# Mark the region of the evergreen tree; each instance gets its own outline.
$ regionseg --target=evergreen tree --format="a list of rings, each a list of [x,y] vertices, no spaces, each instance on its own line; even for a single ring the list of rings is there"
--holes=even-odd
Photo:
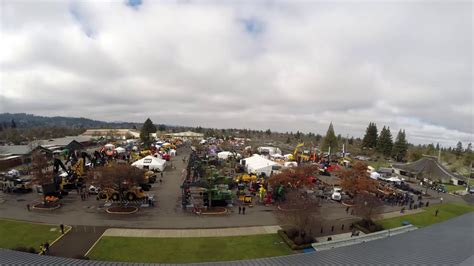
[[[461,141],[458,141],[457,145],[456,146],[455,153],[458,158],[462,155],[463,150]]]
[[[318,134],[316,134],[315,138],[316,142],[317,142],[321,141],[322,137],[322,135]]]
[[[16,128],[17,127],[15,122],[12,118],[11,123],[11,128]]]
[[[331,122],[327,131],[326,136],[325,136],[321,147],[322,151],[327,151],[331,146],[331,150],[334,151],[336,150],[338,146],[337,141],[336,134],[335,136],[334,128],[332,122]]]
[[[400,162],[404,160],[407,154],[408,148],[408,144],[406,140],[406,138],[405,131],[399,130],[398,134],[397,135],[396,140],[393,147],[393,156],[396,161]]]
[[[468,153],[472,152],[472,143],[468,143],[467,148],[465,150],[466,153]]]
[[[145,146],[147,146],[151,144],[152,140],[150,136],[151,133],[156,133],[157,130],[155,126],[149,117],[144,123],[141,129],[140,135],[140,139],[143,141]]]
[[[371,122],[370,122],[366,130],[366,132],[362,141],[362,147],[365,148],[376,148],[377,144],[377,128],[375,123]]]
[[[354,141],[354,137],[351,137],[348,142],[350,145],[353,145]]]
[[[437,143],[436,146],[436,150],[439,151],[440,147],[439,143]]]
[[[387,128],[384,126],[380,134],[379,138],[377,142],[377,151],[381,153],[385,156],[390,156],[392,152],[392,148],[393,144],[392,136],[390,132],[390,128],[389,127]]]

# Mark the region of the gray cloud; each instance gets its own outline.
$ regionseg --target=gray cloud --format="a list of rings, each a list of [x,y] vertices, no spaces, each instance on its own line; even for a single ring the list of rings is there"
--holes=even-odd
[[[394,134],[401,128],[406,129],[410,141],[417,143],[439,142],[445,145],[453,145],[458,141],[472,142],[473,124],[472,55],[472,4],[468,2],[448,3],[417,2],[381,3],[259,2],[247,2],[240,4],[144,1],[138,8],[127,6],[124,2],[40,1],[3,1],[0,34],[0,112],[28,112],[46,115],[68,115],[110,120],[141,121],[150,116],[154,122],[197,126],[270,129],[284,131],[308,131],[324,133],[330,121],[334,122],[337,133],[361,136],[369,121],[390,126]]]

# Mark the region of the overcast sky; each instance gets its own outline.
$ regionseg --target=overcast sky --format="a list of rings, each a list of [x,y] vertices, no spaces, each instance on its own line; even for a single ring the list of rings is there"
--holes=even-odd
[[[472,3],[447,1],[439,3],[425,1],[396,3],[292,1],[153,1],[149,0],[91,1],[56,1],[52,0],[18,1],[1,0],[0,59],[0,112],[23,112],[41,115],[79,116],[110,121],[131,121],[142,122],[149,116],[155,123],[222,128],[245,128],[311,132],[324,134],[330,122],[334,123],[336,134],[362,137],[369,122],[375,121],[380,130],[383,125],[390,126],[393,136],[401,128],[405,129],[410,143],[439,143],[452,146],[460,139],[464,144],[473,140],[473,52]]]

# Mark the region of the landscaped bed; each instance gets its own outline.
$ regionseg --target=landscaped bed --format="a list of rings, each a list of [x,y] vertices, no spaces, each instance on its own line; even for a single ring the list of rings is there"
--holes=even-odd
[[[422,208],[425,210],[424,212],[392,218],[382,220],[377,222],[380,224],[386,229],[389,229],[401,226],[403,221],[407,221],[411,224],[418,227],[422,227],[441,222],[454,217],[470,212],[474,211],[474,205],[470,205],[465,203],[452,203],[448,204],[442,204],[432,205],[426,208]],[[435,216],[435,213],[438,208],[439,212],[437,216]]]
[[[51,243],[62,234],[59,229],[59,226],[33,223],[17,221],[7,220],[0,220],[0,248],[5,248],[12,249],[20,247],[33,248],[38,249],[40,245],[46,242]],[[52,232],[51,229],[55,229]]]
[[[293,253],[290,249],[277,234],[269,234],[267,235],[261,235],[226,237],[181,238],[151,238],[119,237],[103,237],[88,255],[89,258],[96,260],[154,263],[184,263],[237,260],[287,255]]]

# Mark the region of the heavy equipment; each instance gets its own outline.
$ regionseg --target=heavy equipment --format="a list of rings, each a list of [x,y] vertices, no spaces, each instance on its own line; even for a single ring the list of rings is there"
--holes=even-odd
[[[119,190],[118,189],[110,188],[106,188],[100,191],[97,196],[99,199],[103,199],[115,201],[127,200],[130,201],[147,199],[149,197],[148,196],[141,187],[137,186],[132,186],[128,188],[123,188]]]

